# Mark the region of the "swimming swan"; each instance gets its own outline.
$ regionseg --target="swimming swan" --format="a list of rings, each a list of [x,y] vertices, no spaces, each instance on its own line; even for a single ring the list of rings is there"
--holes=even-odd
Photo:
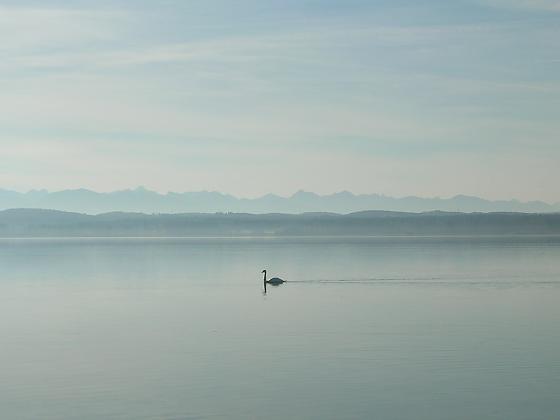
[[[262,273],[264,274],[264,278],[263,280],[265,288],[266,290],[266,285],[269,284],[275,286],[281,285],[282,284],[286,282],[286,281],[280,278],[276,277],[267,280],[267,270],[263,270]]]

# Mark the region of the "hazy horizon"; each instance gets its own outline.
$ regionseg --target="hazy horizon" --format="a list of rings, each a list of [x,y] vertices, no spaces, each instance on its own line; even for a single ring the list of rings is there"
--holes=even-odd
[[[512,212],[535,213],[560,213],[560,203],[547,203],[542,201],[496,200],[488,200],[474,196],[458,195],[449,198],[431,197],[394,197],[377,194],[368,194],[356,195],[348,191],[323,195],[301,190],[287,196],[268,194],[252,198],[235,196],[230,194],[214,191],[194,191],[161,193],[141,187],[133,189],[105,192],[98,192],[86,189],[64,190],[59,191],[35,190],[23,193],[0,189],[0,210],[20,208],[47,209],[92,214],[99,214],[112,212],[169,213],[210,213],[223,212],[263,214],[268,213],[278,213],[297,214],[309,212],[325,212],[343,214],[372,210],[410,212],[446,211],[451,212]]]

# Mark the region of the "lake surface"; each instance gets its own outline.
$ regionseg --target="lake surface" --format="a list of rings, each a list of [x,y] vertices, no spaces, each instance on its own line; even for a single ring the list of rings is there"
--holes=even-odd
[[[363,419],[515,419],[547,420],[560,417],[560,237],[400,238],[168,239],[0,239],[0,410],[4,419]],[[263,294],[261,269],[290,281]]]

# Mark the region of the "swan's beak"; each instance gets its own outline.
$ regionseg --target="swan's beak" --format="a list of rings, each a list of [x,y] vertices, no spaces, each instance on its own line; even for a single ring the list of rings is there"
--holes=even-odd
[[[264,270],[260,273],[265,273],[266,270]]]

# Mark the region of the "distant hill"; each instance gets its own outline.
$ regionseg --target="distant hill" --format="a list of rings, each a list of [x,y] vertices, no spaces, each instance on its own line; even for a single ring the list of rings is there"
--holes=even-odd
[[[560,234],[560,214],[494,213],[456,213],[440,212],[414,213],[379,211],[366,211],[343,215],[329,213],[277,214],[217,213],[161,214],[121,213],[117,212],[93,215],[48,210],[26,209],[13,209],[0,212],[0,237],[165,237],[266,236],[407,235],[538,235]]]
[[[269,213],[283,213],[296,214],[306,212],[321,212],[348,213],[373,209],[378,210],[408,212],[446,211],[451,212],[514,212],[545,213],[560,212],[560,203],[551,204],[539,201],[523,202],[517,200],[501,201],[492,201],[474,197],[460,195],[450,198],[426,198],[414,197],[394,198],[376,194],[356,195],[346,191],[328,195],[320,195],[310,192],[300,191],[287,198],[270,194],[255,199],[237,198],[231,195],[209,191],[160,194],[140,187],[135,189],[103,193],[82,189],[53,192],[38,190],[22,193],[0,189],[0,210],[15,208],[25,208],[48,209],[93,214],[117,211],[151,213],[184,213],[199,212],[203,213],[226,212]]]

